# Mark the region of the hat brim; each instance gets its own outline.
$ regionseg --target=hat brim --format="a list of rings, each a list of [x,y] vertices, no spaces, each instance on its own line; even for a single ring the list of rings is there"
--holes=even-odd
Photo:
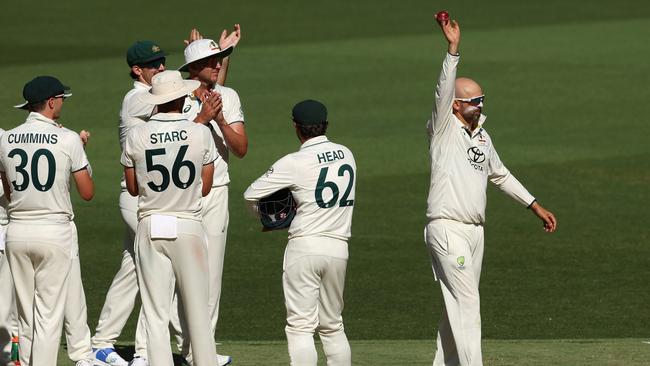
[[[216,56],[223,58],[227,57],[233,52],[234,48],[233,46],[230,46],[226,48],[225,49],[208,54],[203,57],[187,62],[177,69],[178,71],[182,71],[186,72],[189,71],[188,68],[189,64],[209,57]]]
[[[27,101],[24,102],[20,104],[12,106],[17,109],[22,109],[27,110],[29,105],[29,102]],[[68,98],[68,97],[72,96],[72,94],[67,86],[63,86],[65,87],[63,95],[64,98]]]
[[[152,105],[161,105],[187,95],[194,91],[201,85],[200,81],[196,80],[183,80],[183,87],[170,93],[158,95],[151,93],[151,89],[146,93],[138,93],[137,97],[141,102]]]

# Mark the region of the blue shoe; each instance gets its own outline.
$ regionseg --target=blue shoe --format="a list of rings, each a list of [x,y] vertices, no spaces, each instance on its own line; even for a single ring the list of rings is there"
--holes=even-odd
[[[101,349],[93,349],[93,353],[96,364],[102,366],[129,366],[128,362],[121,357],[113,348],[103,348]]]

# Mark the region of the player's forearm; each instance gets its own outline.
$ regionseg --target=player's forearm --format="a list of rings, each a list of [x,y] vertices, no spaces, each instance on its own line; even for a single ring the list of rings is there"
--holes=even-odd
[[[491,181],[501,190],[506,194],[522,205],[527,207],[533,203],[535,199],[519,181],[507,170],[507,173],[497,178],[491,178]]]
[[[230,57],[225,57],[222,61],[220,70],[218,76],[217,80],[217,84],[224,86],[226,82],[229,65],[229,61]]]
[[[239,158],[242,158],[246,155],[248,146],[248,141],[247,136],[243,130],[239,132],[233,129],[231,125],[225,123],[219,125],[219,129],[220,128],[225,141],[229,149],[233,154]]]

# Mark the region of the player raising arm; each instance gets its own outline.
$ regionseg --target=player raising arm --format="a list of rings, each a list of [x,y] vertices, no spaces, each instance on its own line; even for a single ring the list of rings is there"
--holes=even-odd
[[[460,57],[458,50],[460,39],[460,28],[455,20],[450,21],[444,13],[437,15],[438,22],[448,43],[447,51],[435,92],[435,100],[432,114],[427,126],[430,142],[431,174],[427,210],[426,240],[435,275],[440,281],[444,302],[444,309],[439,325],[437,340],[437,349],[433,365],[460,365],[469,366],[482,365],[479,284],[483,257],[486,192],[488,180],[522,205],[531,209],[542,221],[546,232],[555,232],[557,223],[553,214],[543,208],[502,163],[489,135],[483,126],[486,118],[482,113],[485,96],[479,84],[469,78],[457,78],[456,73]]]

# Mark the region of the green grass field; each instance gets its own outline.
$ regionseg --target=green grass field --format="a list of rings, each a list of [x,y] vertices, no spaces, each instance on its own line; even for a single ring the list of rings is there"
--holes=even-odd
[[[182,64],[182,41],[193,25],[211,36],[235,22],[242,23],[244,38],[233,56],[228,83],[240,93],[246,116],[250,145],[248,156],[231,164],[231,215],[218,337],[225,351],[236,356],[237,365],[287,364],[281,272],[286,233],[260,233],[258,222],[247,215],[241,193],[280,156],[299,148],[289,120],[291,105],[304,98],[322,99],[331,111],[329,137],[352,148],[358,163],[358,186],[346,290],[345,324],[357,365],[427,365],[433,358],[435,332],[442,302],[438,285],[434,283],[422,236],[429,172],[425,123],[431,111],[432,91],[447,47],[430,14],[446,7],[462,28],[460,75],[476,78],[486,92],[487,127],[505,164],[559,220],[559,232],[547,236],[534,216],[490,187],[481,292],[485,363],[491,365],[641,365],[650,362],[649,328],[650,232],[647,225],[650,175],[648,99],[650,3],[639,0],[548,1],[438,2],[338,1],[310,3],[297,0],[202,4],[141,1],[92,2],[73,0],[64,2],[9,3],[0,14],[1,50],[0,128],[8,129],[24,121],[25,114],[10,107],[20,101],[23,84],[37,74],[53,74],[72,87],[74,96],[66,102],[61,122],[74,130],[87,129],[93,133],[88,151],[98,190],[92,203],[74,200],[90,325],[93,330],[109,284],[119,265],[123,228],[117,205],[120,173],[117,116],[122,98],[131,86],[124,55],[127,47],[136,39],[155,39],[170,53],[168,68]],[[123,333],[124,345],[133,341],[135,315]],[[59,364],[68,365],[61,352]]]

